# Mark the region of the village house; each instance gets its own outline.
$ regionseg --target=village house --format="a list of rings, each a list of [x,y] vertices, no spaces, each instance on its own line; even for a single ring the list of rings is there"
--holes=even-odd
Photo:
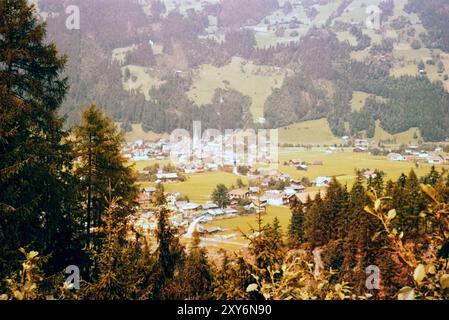
[[[390,161],[404,161],[405,159],[401,154],[397,153],[390,153],[387,155],[387,159]]]
[[[317,166],[323,166],[323,161],[319,160],[313,160],[312,163],[312,165]]]
[[[358,149],[362,151],[367,151],[369,146],[369,144],[368,140],[364,139],[355,139],[354,142],[354,148]]]
[[[179,177],[177,173],[159,173],[155,175],[157,176],[156,177],[157,181],[162,182],[174,182],[179,180]]]
[[[237,209],[230,207],[224,209],[224,214],[228,217],[232,217],[237,216],[239,212],[238,211]]]
[[[407,155],[405,155],[404,158],[405,161],[414,162],[418,160],[418,156],[417,155],[409,154]]]
[[[260,192],[260,188],[256,186],[251,186],[253,187],[249,187],[249,192],[253,194],[258,194]]]
[[[205,211],[204,210],[204,214],[209,215],[212,217],[221,216],[225,214],[224,210],[220,208],[215,208],[213,209],[209,209]]]
[[[291,184],[291,185],[286,188],[289,188],[295,190],[297,192],[301,192],[305,190],[307,188],[300,184]]]
[[[265,192],[265,193],[261,198],[261,200],[266,202],[268,205],[275,206],[281,206],[285,204],[288,200],[288,198],[284,192],[279,190],[269,190]]]
[[[296,167],[298,165],[302,164],[302,161],[299,159],[291,159],[293,160],[289,160],[289,162],[288,162],[290,166],[294,166]]]
[[[267,204],[266,200],[260,200],[262,201],[254,200],[250,203],[250,204],[243,207],[245,211],[250,212],[255,212],[257,213],[265,211],[266,209]]]
[[[331,180],[331,177],[317,177],[315,180],[315,185],[318,187],[327,187]]]
[[[313,191],[309,192],[306,192],[298,193],[290,198],[290,204],[294,199],[298,200],[303,204],[307,204],[307,203],[309,199],[312,201],[316,200],[316,199],[319,194],[321,198],[324,198],[325,197],[327,192],[325,191]]]
[[[143,189],[142,187],[142,192],[146,193],[151,196],[151,194],[152,196],[155,191],[156,193],[156,188],[154,187],[144,187]]]
[[[201,205],[202,209],[205,210],[217,209],[218,207],[219,206],[214,203],[208,202],[209,203],[205,203]]]
[[[440,156],[429,156],[427,159],[428,163],[432,165],[440,165],[444,164],[444,159]]]
[[[235,189],[230,191],[229,192],[229,196],[231,200],[237,200],[248,199],[250,195],[250,193],[248,189]]]
[[[199,233],[204,234],[214,234],[223,231],[223,229],[219,227],[207,226],[198,225],[197,230]]]
[[[294,189],[289,187],[285,187],[287,188],[284,188],[284,192],[289,198],[292,195],[296,194],[298,192]]]
[[[199,212],[201,208],[201,205],[194,203],[188,202],[178,207],[185,217],[191,217],[196,216]]]

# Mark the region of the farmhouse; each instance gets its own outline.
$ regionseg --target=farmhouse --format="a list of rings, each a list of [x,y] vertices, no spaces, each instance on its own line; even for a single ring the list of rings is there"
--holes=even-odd
[[[229,192],[229,196],[231,200],[238,200],[245,199],[249,198],[250,194],[249,190],[247,189],[234,189],[236,190],[232,190]]]
[[[309,200],[313,201],[316,200],[316,199],[319,194],[322,198],[326,196],[326,191],[312,191],[310,192],[305,192],[299,193],[289,198],[290,202],[292,202],[295,198],[300,201],[302,202],[300,203],[306,204]]]
[[[367,150],[369,145],[368,140],[364,139],[355,139],[354,142],[354,147],[363,150]]]
[[[419,154],[419,158],[424,159],[428,159],[429,157],[429,156],[428,152],[424,151],[421,151]]]
[[[179,180],[179,177],[177,173],[157,173],[156,176],[157,180],[164,182],[170,182]]]
[[[442,157],[438,156],[429,156],[427,160],[429,164],[438,165],[444,164],[444,159]]]
[[[201,205],[203,210],[217,209],[219,207],[214,203],[209,202]]]
[[[156,188],[154,187],[144,187],[143,189],[142,187],[142,192],[147,193],[145,194],[152,195],[156,190]]]
[[[217,233],[222,231],[222,228],[218,227],[212,227],[214,226],[208,227],[207,227],[199,225],[197,229],[199,230],[197,231],[203,234],[212,234]]]
[[[297,184],[292,184],[286,188],[289,188],[295,190],[296,192],[300,192],[305,190],[306,189],[303,185]]]
[[[275,206],[280,206],[284,205],[287,199],[288,199],[285,193],[279,190],[269,190],[265,192],[265,193],[261,198],[261,200],[266,202],[268,205]]]
[[[256,186],[252,186],[254,187],[249,187],[249,192],[253,194],[256,194],[260,192],[260,188]]]
[[[327,187],[329,183],[331,180],[331,178],[329,177],[317,177],[315,181],[316,186],[319,187]]]
[[[263,201],[261,200],[260,202],[256,200],[250,204],[243,207],[245,211],[260,212],[264,211],[266,207],[267,204],[265,200]]]
[[[238,210],[234,208],[230,207],[224,209],[224,213],[229,216],[233,216],[238,214]]]
[[[303,162],[299,159],[293,159],[289,161],[289,165],[296,166],[301,164]]]
[[[401,154],[397,153],[391,153],[387,155],[387,159],[390,161],[404,161],[405,159]]]
[[[214,208],[216,209],[210,209],[205,211],[204,213],[211,216],[221,216],[225,214],[224,210],[219,208]]]

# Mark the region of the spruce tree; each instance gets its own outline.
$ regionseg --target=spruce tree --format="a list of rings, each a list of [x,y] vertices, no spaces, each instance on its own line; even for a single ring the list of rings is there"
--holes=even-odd
[[[133,212],[136,205],[137,189],[135,185],[136,177],[131,167],[121,153],[124,137],[109,117],[93,104],[83,112],[81,123],[74,128],[75,143],[74,142],[77,159],[75,174],[81,180],[81,196],[85,205],[86,232],[89,237],[93,227],[97,230],[102,226],[102,215],[106,210],[109,198],[118,199],[118,204],[122,210],[115,212],[119,217],[124,218]]]
[[[296,247],[304,241],[304,206],[300,200],[296,199],[291,206],[292,215],[290,221],[288,236],[289,236],[289,243],[291,247]]]
[[[186,259],[179,278],[181,295],[188,299],[201,300],[210,298],[211,294],[213,281],[212,270],[208,260],[206,250],[200,246],[200,236],[198,232],[194,232],[190,251]]]
[[[46,30],[45,25],[39,22],[34,6],[28,4],[26,0],[2,0],[0,4],[0,171],[0,249],[2,255],[0,262],[0,278],[18,266],[19,255],[18,248],[27,246],[31,250],[37,251],[43,256],[52,254],[46,268],[48,272],[58,272],[70,264],[80,262],[80,246],[76,239],[77,227],[77,207],[74,190],[75,182],[70,174],[72,163],[72,155],[70,146],[66,141],[67,133],[63,128],[63,119],[57,114],[67,91],[66,80],[61,77],[66,59],[58,55],[55,45],[47,43],[45,36]]]
[[[215,189],[213,192],[212,196],[212,200],[215,202],[218,207],[222,208],[226,208],[230,203],[229,195],[227,187],[223,184],[219,184]]]
[[[155,253],[155,263],[153,272],[154,278],[153,277],[152,299],[160,299],[168,296],[170,292],[164,292],[165,288],[169,288],[170,283],[173,279],[178,266],[184,263],[185,256],[184,249],[176,235],[176,231],[172,226],[169,219],[171,213],[166,204],[166,200],[163,194],[163,188],[159,186],[158,195],[155,200],[157,221],[156,238],[158,247]]]

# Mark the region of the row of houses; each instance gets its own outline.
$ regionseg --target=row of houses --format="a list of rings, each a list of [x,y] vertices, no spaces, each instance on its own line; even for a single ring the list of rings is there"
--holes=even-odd
[[[424,150],[420,152],[412,153],[408,153],[404,155],[397,153],[391,153],[386,156],[389,161],[404,161],[421,162],[425,162],[434,165],[438,165],[449,164],[449,155],[430,154]]]
[[[162,160],[166,159],[169,155],[170,151],[170,145],[168,141],[164,139],[160,139],[159,141],[155,142],[140,139],[133,142],[128,143],[122,148],[122,152],[125,157],[134,161],[143,161],[155,159],[156,160]]]

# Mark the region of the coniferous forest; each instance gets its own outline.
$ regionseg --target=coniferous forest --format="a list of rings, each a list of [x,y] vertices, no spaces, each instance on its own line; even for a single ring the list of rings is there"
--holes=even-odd
[[[346,185],[333,178],[325,190],[314,198],[290,203],[291,216],[288,232],[283,231],[278,220],[267,220],[261,214],[255,222],[254,236],[248,236],[248,250],[238,255],[224,251],[213,262],[196,232],[188,243],[181,241],[177,229],[172,224],[163,184],[159,184],[150,201],[157,218],[156,232],[151,237],[134,230],[130,221],[138,207],[137,173],[121,152],[125,136],[107,114],[108,105],[97,106],[94,102],[77,107],[85,111],[69,130],[61,110],[74,80],[67,78],[66,69],[68,57],[59,53],[58,48],[46,39],[47,26],[35,16],[34,8],[24,0],[2,0],[0,7],[0,299],[5,300],[265,300],[294,300],[449,299],[449,173],[434,167],[425,175],[419,176],[413,171],[403,173],[398,180],[391,181],[380,170],[366,181],[359,171],[354,185]],[[300,95],[291,100],[281,92],[296,90],[302,83],[299,78],[325,73],[334,83],[342,101],[348,98],[348,86],[360,86],[362,90],[390,98],[384,107],[389,112],[379,112],[379,101],[372,100],[357,114],[347,113],[347,120],[353,122],[353,130],[364,129],[367,121],[381,119],[387,128],[399,132],[414,126],[422,126],[423,135],[431,139],[447,137],[448,95],[436,84],[422,78],[406,77],[391,79],[379,69],[367,70],[368,66],[354,62],[338,74],[328,71],[348,54],[332,33],[315,30],[302,42],[326,43],[330,48],[319,51],[322,71],[315,69],[291,77],[268,99],[265,112],[271,122],[281,126],[301,119],[316,118],[314,112],[329,116],[335,130],[344,132],[342,121],[334,117],[338,111],[319,107],[329,98],[314,86],[298,89],[313,93],[316,99]],[[285,47],[252,54],[263,59],[269,54],[282,61],[288,53],[302,55],[315,53]],[[235,127],[246,126],[242,116],[249,103],[245,103],[225,120]],[[76,266],[80,272],[80,288],[72,288],[66,281],[68,266]],[[167,105],[177,94],[175,90],[166,98],[162,87],[153,95]],[[416,108],[400,119],[406,101],[416,100]],[[224,25],[241,25],[241,17],[225,15]],[[420,104],[433,104],[434,109],[420,113]],[[167,86],[173,82],[182,88],[184,79],[167,79]],[[386,81],[379,85],[373,80],[373,71]],[[372,265],[379,270],[379,278],[370,278]],[[240,94],[235,92],[224,92],[230,102]],[[411,1],[410,9],[421,10],[418,1]],[[269,9],[272,1],[265,1],[262,12]],[[309,107],[296,110],[297,102]],[[140,59],[138,50],[130,59]],[[415,99],[417,87],[422,99]],[[435,23],[435,35],[441,25]],[[216,121],[212,115],[204,121]],[[164,106],[153,108],[155,114]],[[179,93],[177,104],[185,93]],[[215,111],[214,105],[204,107]]]

